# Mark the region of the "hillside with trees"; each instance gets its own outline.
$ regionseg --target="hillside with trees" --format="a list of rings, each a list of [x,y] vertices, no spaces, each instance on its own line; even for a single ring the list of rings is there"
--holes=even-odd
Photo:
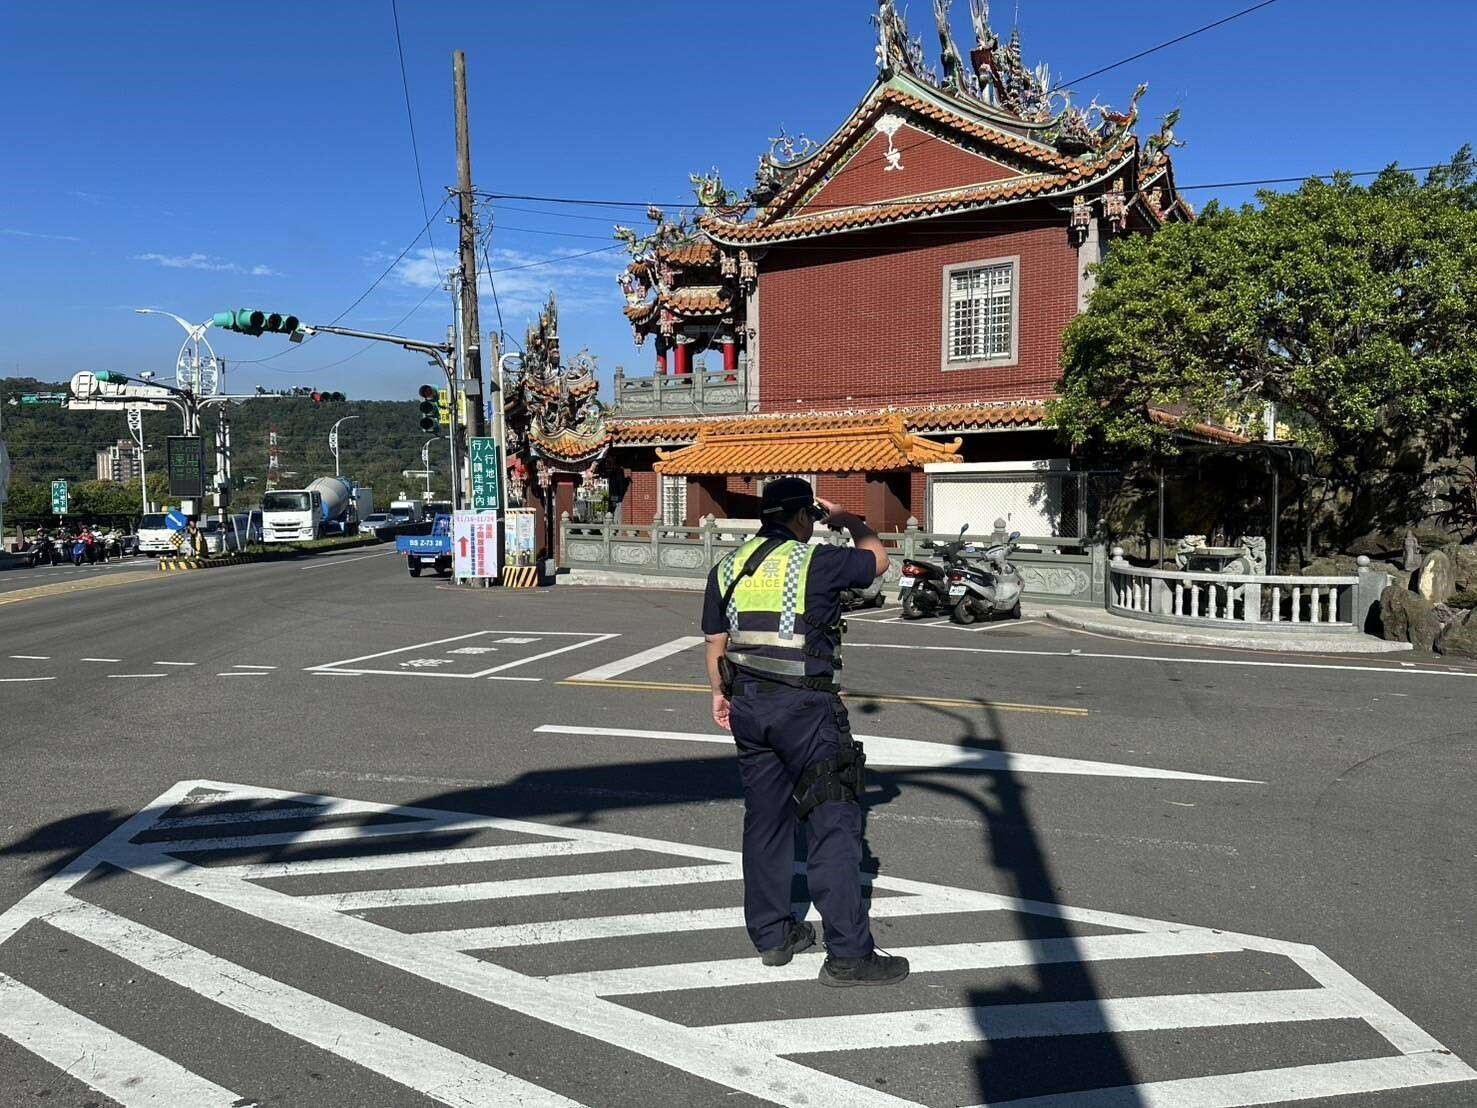
[[[418,497],[424,486],[422,479],[401,477],[401,470],[420,468],[420,448],[432,436],[420,430],[418,405],[410,401],[353,401],[317,404],[307,397],[262,397],[229,406],[237,508],[257,505],[266,481],[269,429],[277,428],[282,487],[299,486],[335,470],[327,438],[334,421],[346,416],[357,416],[340,427],[340,457],[342,474],[374,487],[376,504],[382,506],[403,490]],[[7,441],[13,469],[7,518],[26,516],[31,503],[47,505],[49,482],[60,477],[74,484],[73,499],[79,511],[110,515],[116,511],[137,512],[137,484],[125,488],[96,480],[95,451],[129,438],[124,412],[73,412],[53,406],[12,406],[9,401],[25,393],[66,392],[67,384],[22,377],[0,378],[0,435]],[[161,488],[167,435],[180,433],[177,413],[145,413],[144,430],[149,449],[145,459],[151,487]],[[432,491],[438,499],[449,496],[445,439],[431,445]],[[218,408],[202,418],[207,455],[207,474],[213,470],[213,444]]]

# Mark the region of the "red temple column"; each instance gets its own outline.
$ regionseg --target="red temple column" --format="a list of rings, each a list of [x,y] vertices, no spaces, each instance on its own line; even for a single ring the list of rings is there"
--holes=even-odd
[[[725,379],[730,382],[736,381],[736,373],[738,366],[738,345],[735,336],[729,335],[723,341],[723,368],[725,372]]]
[[[675,345],[675,373],[679,376],[689,375],[691,371],[691,347],[689,343],[678,340]]]

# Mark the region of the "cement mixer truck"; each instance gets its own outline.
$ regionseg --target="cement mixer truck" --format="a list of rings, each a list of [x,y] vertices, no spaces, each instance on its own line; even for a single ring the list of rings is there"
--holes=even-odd
[[[262,505],[262,538],[265,543],[301,542],[319,538],[329,534],[350,534],[356,532],[360,520],[373,513],[372,487],[356,486],[348,477],[324,476],[300,490],[275,490],[264,493]]]

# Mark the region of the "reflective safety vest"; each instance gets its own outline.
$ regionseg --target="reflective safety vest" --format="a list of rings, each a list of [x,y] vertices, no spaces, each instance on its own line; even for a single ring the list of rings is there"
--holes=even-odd
[[[804,608],[809,568],[816,548],[793,539],[779,543],[749,575],[739,576],[759,549],[772,540],[760,537],[750,540],[719,563],[718,580],[720,595],[729,594],[726,615],[729,628],[728,659],[740,667],[787,677],[805,677],[807,656],[832,664],[832,655],[807,652],[806,634],[813,629],[807,621]]]

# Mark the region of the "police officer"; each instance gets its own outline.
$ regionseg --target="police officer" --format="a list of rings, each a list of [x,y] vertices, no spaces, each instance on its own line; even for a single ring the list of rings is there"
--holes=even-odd
[[[791,892],[797,820],[806,829],[808,889],[822,919],[827,955],[818,978],[824,985],[890,985],[908,976],[908,960],[875,951],[860,879],[862,816],[860,804],[862,751],[852,737],[835,681],[841,628],[840,591],[867,586],[888,567],[888,558],[875,532],[860,519],[814,497],[810,484],[799,477],[769,482],[761,497],[761,527],[756,537],[722,560],[708,577],[703,619],[714,721],[734,734],[745,798],[743,861],[746,928],[765,965],[780,966],[815,943],[814,927],[793,917]],[[817,521],[849,530],[855,546],[808,545]]]

